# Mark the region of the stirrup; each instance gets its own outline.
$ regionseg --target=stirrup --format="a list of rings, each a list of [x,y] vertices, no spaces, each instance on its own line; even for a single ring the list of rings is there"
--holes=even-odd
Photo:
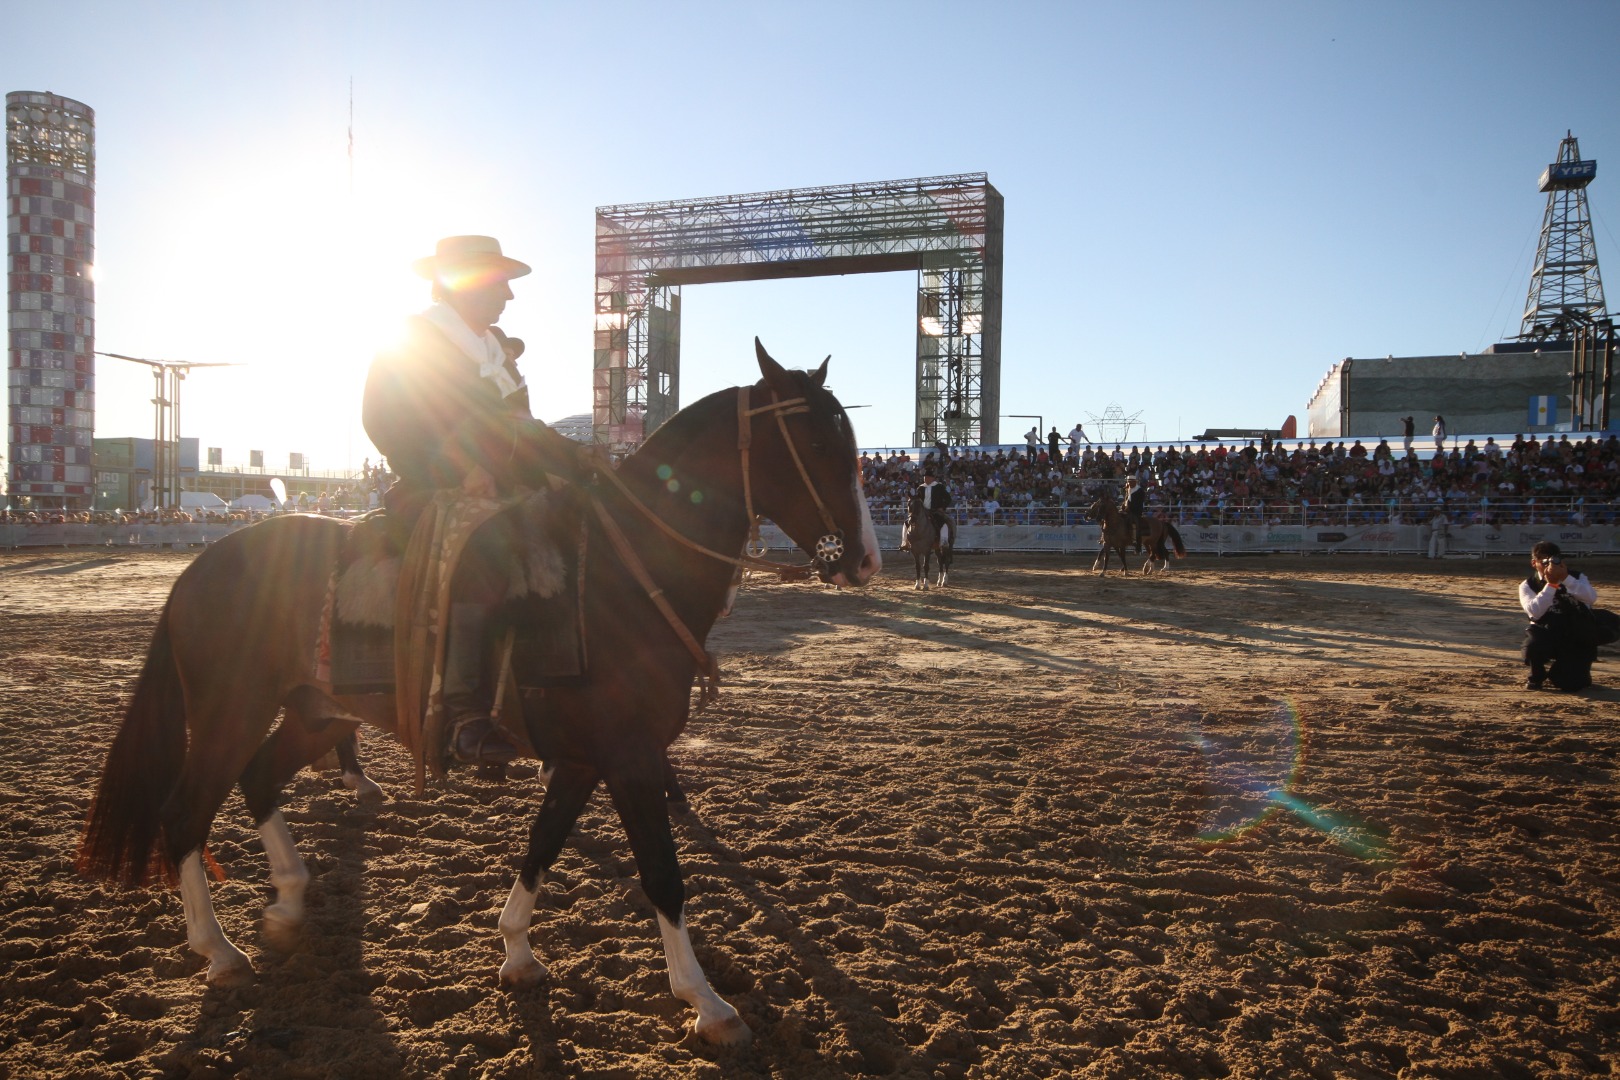
[[[452,722],[450,729],[449,749],[451,758],[463,764],[486,766],[496,765],[503,766],[520,756],[518,750],[506,737],[490,716],[479,714],[468,714]],[[485,727],[478,735],[477,742],[470,751],[464,752],[461,745],[461,736],[464,730],[473,725],[482,723]]]

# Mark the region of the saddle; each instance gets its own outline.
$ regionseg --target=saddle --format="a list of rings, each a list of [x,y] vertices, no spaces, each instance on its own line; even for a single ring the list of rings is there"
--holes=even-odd
[[[561,486],[500,500],[473,499],[441,491],[421,514],[403,552],[382,511],[360,519],[351,532],[332,580],[323,617],[316,676],[336,695],[395,693],[397,733],[416,758],[419,790],[428,770],[442,777],[447,720],[442,699],[442,676],[454,573],[475,534],[481,538],[475,552],[499,551],[507,589],[493,624],[498,647],[494,719],[517,747],[534,756],[520,703],[525,693],[577,682],[585,675],[582,591],[585,535],[581,501],[575,489]]]

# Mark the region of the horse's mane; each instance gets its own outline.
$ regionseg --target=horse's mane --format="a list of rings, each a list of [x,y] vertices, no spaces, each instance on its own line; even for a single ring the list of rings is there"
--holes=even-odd
[[[735,415],[737,386],[714,392],[683,408],[646,438],[642,445],[624,459],[626,465],[644,461],[665,464],[680,457],[700,438],[707,435],[723,415]],[[790,370],[785,373],[796,384],[793,396],[802,396],[813,404],[833,408],[843,417],[843,410],[825,389],[813,386],[807,372]],[[757,393],[766,389],[762,379],[751,388],[756,394],[756,405],[764,403],[768,398]]]
[[[641,445],[624,459],[624,464],[633,465],[644,461],[648,462],[667,463],[680,457],[701,437],[707,434],[722,406],[734,414],[737,387],[717,391],[682,409],[647,437]]]

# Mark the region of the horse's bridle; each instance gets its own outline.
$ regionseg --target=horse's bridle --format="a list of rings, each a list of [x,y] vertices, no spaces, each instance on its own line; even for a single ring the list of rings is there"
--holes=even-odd
[[[810,410],[806,397],[778,400],[773,390],[771,404],[750,409],[750,387],[738,389],[739,451],[751,545],[758,542],[758,519],[753,510],[749,457],[752,417],[769,411],[774,414],[785,443],[828,532],[817,541],[815,562],[830,564],[842,557],[844,550],[843,537],[807,471],[782,417]],[[718,691],[719,672],[713,658],[690,631],[636,555],[626,536],[598,498],[590,500],[607,536],[624,563],[698,664],[700,705],[714,699]],[[802,573],[803,567],[760,559],[746,553],[740,559],[716,552],[687,538],[652,511],[634,494],[612,468],[600,470],[636,510],[672,539],[709,557],[736,566],[738,579],[745,568],[765,569],[783,574]]]
[[[828,532],[818,539],[811,567],[817,564],[830,565],[842,558],[845,550],[843,531],[838,527],[809,474],[784,421],[785,416],[809,411],[808,399],[803,397],[779,400],[773,390],[771,404],[750,408],[751,387],[738,387],[738,444],[746,514],[750,530],[749,547],[757,546],[759,539],[759,518],[754,512],[751,485],[750,455],[753,417],[765,413],[773,413],[789,453]],[[612,468],[600,470],[636,510],[672,539],[711,558],[745,569],[758,569],[781,573],[802,573],[806,567],[767,560],[744,553],[740,558],[717,552],[693,541],[668,524],[635,495]]]
[[[785,416],[810,411],[807,399],[802,397],[785,400],[778,400],[773,389],[771,404],[750,409],[751,387],[743,386],[738,388],[738,447],[741,464],[746,514],[750,523],[750,542],[758,542],[758,519],[753,510],[749,461],[753,417],[766,412],[773,413],[784,442],[827,531],[816,543],[815,560],[827,565],[835,563],[844,555],[843,535],[821,497],[804,464],[785,422]]]

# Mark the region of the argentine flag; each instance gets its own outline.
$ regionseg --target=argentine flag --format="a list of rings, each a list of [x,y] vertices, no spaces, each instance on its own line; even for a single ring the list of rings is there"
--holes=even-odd
[[[1534,427],[1551,427],[1557,423],[1557,400],[1554,395],[1532,396],[1529,400],[1528,425]]]

